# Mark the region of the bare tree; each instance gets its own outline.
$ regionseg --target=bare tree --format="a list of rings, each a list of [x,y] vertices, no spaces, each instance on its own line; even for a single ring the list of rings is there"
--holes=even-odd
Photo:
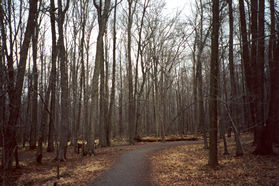
[[[233,45],[234,41],[233,36],[234,38],[234,31],[233,18],[234,20],[233,13],[233,5],[232,0],[228,0],[229,12],[229,61],[230,81],[231,88],[230,99],[231,102],[230,105],[231,124],[233,127],[232,128],[234,129],[236,141],[236,155],[239,156],[243,155],[243,149],[241,144],[240,143],[240,139],[236,139],[241,137],[240,136],[238,133],[238,130],[235,128],[238,126],[233,126],[234,125],[233,120],[235,120],[236,116],[236,107],[234,102],[233,101],[237,94],[235,77],[234,62],[233,57],[234,59]]]
[[[99,77],[101,77],[100,86],[100,106],[99,127],[100,129],[99,134],[100,144],[103,146],[107,146],[107,143],[105,135],[105,108],[106,110],[104,103],[105,99],[104,90],[104,43],[103,38],[107,27],[107,23],[109,16],[111,4],[111,0],[106,0],[104,1],[102,0],[98,2],[94,0],[94,5],[97,10],[98,19],[99,31],[97,39],[96,56],[95,62],[94,73],[92,81],[92,93],[91,95],[93,104],[93,108],[97,111],[97,105],[96,105],[98,97],[98,91]]]
[[[50,0],[50,20],[51,24],[52,42],[52,46],[51,65],[52,63],[50,82],[51,95],[50,116],[49,124],[48,139],[48,146],[47,151],[49,152],[53,152],[54,150],[54,127],[56,108],[55,103],[56,105],[56,68],[57,48],[56,34],[55,13],[55,4],[54,0]]]
[[[33,75],[32,73],[33,78],[32,97],[32,120],[30,138],[30,149],[33,150],[36,148],[37,139],[38,117],[38,79],[37,60],[38,40],[40,28],[40,26],[38,22],[38,14],[36,17],[36,24],[32,38],[32,42],[33,62]]]
[[[219,56],[218,48],[219,42],[218,43],[219,35],[219,25],[220,27],[219,18],[219,1],[217,0],[213,0],[212,11],[213,15],[213,19],[212,23],[213,25],[211,48],[211,52],[210,73],[210,90],[209,107],[210,125],[209,132],[210,136],[209,155],[209,159],[208,164],[209,162],[210,167],[214,168],[218,165],[217,148],[217,130],[218,132],[217,123],[218,119],[217,112],[217,106],[218,84],[218,80],[219,64],[218,60]]]
[[[129,88],[128,103],[129,107],[128,112],[129,133],[129,140],[130,144],[134,144],[135,126],[135,108],[133,84],[133,75],[131,51],[132,35],[131,36],[133,22],[133,18],[136,8],[136,4],[138,3],[134,0],[127,0],[128,2],[128,14],[127,33],[127,43],[128,71],[128,84]]]
[[[202,59],[205,46],[206,48],[206,43],[208,40],[209,36],[211,32],[211,23],[209,24],[209,28],[205,28],[204,6],[205,6],[203,2],[200,0],[198,5],[196,1],[196,6],[197,12],[195,16],[200,18],[199,20],[195,19],[195,25],[193,25],[195,33],[195,38],[193,50],[193,57],[194,61],[193,68],[194,80],[193,91],[194,95],[194,116],[194,120],[198,120],[199,117],[199,121],[195,126],[195,135],[197,132],[198,126],[202,127],[203,132],[204,144],[204,148],[208,148],[208,144],[206,134],[206,128],[204,114],[205,116],[204,106],[203,89],[202,68]],[[199,109],[199,113],[198,115],[197,107]]]
[[[7,58],[9,74],[8,73],[9,83],[8,87],[9,103],[9,117],[7,125],[4,130],[5,130],[4,135],[4,152],[2,157],[4,164],[4,169],[11,167],[13,159],[13,153],[17,152],[16,129],[16,125],[19,114],[21,103],[23,84],[26,66],[26,62],[29,48],[29,44],[33,34],[36,23],[35,23],[37,12],[37,6],[38,0],[30,0],[29,3],[29,13],[26,28],[24,33],[24,37],[23,42],[21,46],[19,64],[18,63],[17,75],[15,79],[14,76],[15,71],[13,68],[13,62],[12,55],[8,55],[7,46],[8,45],[4,44],[4,48],[6,57]],[[1,5],[0,13],[1,25],[1,33],[4,38],[2,41],[6,40],[6,34],[4,22],[4,12]]]
[[[65,15],[69,7],[70,0],[67,0],[66,5],[64,9],[63,8],[62,0],[58,0],[58,32],[59,36],[57,46],[59,50],[59,56],[58,54],[60,64],[61,82],[61,124],[59,132],[60,132],[60,141],[58,157],[57,157],[59,160],[66,161],[67,145],[69,137],[69,126],[68,128],[69,122],[69,100],[68,79],[68,72],[66,64],[66,54],[64,42],[64,32],[63,28],[65,17]]]
[[[276,44],[276,38],[278,39],[279,35],[276,36],[275,23],[275,5],[274,0],[270,0],[270,11],[271,29],[271,33],[269,45],[269,50],[270,56],[269,54],[270,76],[270,96],[269,111],[266,128],[266,131],[264,131],[264,136],[265,142],[261,144],[266,146],[265,147],[264,154],[271,154],[273,153],[273,149],[272,144],[274,140],[275,142],[276,137],[275,133],[278,132],[278,124],[279,118],[278,110],[276,104],[279,100],[279,89],[276,82],[278,82],[279,80],[279,53],[278,55],[279,47],[279,43]]]
[[[111,135],[112,115],[115,104],[115,92],[116,67],[116,44],[117,40],[116,36],[117,32],[116,33],[117,11],[117,4],[118,4],[117,0],[115,0],[114,10],[113,25],[113,58],[112,75],[112,85],[111,89],[110,102],[108,114],[107,123],[107,130],[106,132],[108,145],[110,146],[111,144]]]
[[[139,133],[140,123],[139,118],[140,120],[141,103],[140,99],[141,99],[144,89],[144,86],[146,82],[146,71],[148,71],[145,66],[143,58],[143,52],[146,46],[142,43],[147,41],[143,39],[143,33],[144,22],[147,10],[149,6],[150,0],[145,0],[142,6],[142,14],[139,21],[137,21],[139,25],[138,26],[138,34],[137,49],[136,62],[135,77],[134,90],[135,88],[134,94],[135,100],[134,98],[135,104],[134,102],[135,108],[135,136],[137,139],[140,135]],[[140,61],[142,77],[142,83],[139,85],[139,74],[138,76],[139,70],[139,61]],[[140,86],[139,91],[137,86]]]
[[[252,88],[253,80],[252,71],[252,67],[250,59],[249,45],[247,31],[246,15],[245,13],[244,2],[243,0],[239,0],[240,23],[241,37],[242,50],[241,52],[242,64],[244,67],[245,76],[246,88],[248,95],[248,105],[249,105],[248,109],[249,111],[247,115],[246,113],[246,118],[251,118],[252,123],[254,123],[253,109],[254,109],[252,98],[253,91]],[[248,122],[250,122],[249,119]]]

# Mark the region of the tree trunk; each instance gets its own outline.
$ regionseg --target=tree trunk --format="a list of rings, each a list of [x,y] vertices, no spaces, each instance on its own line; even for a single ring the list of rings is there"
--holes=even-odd
[[[202,66],[200,57],[198,57],[197,64],[197,81],[198,95],[199,113],[199,126],[203,127],[202,128],[203,133],[204,147],[206,150],[208,147],[207,136],[206,131],[206,127],[204,119],[205,114],[204,109],[203,93],[202,78]]]
[[[53,77],[50,77],[50,79],[48,87],[44,98],[42,96],[44,95],[41,95],[42,108],[41,111],[41,124],[40,128],[38,132],[38,145],[36,157],[36,161],[39,163],[42,163],[43,153],[43,143],[45,140],[45,130],[49,116],[50,116],[49,105],[49,101],[51,89],[51,85]],[[43,38],[41,49],[42,50],[44,50],[45,46],[44,45],[44,39],[46,38]],[[43,66],[44,62],[44,58],[42,57],[41,58],[41,66]],[[41,56],[43,56],[44,56],[43,52],[41,52]],[[43,92],[41,89],[40,92]],[[49,75],[52,76],[52,75],[53,74]],[[42,86],[41,87],[42,89]]]
[[[135,89],[134,94],[135,100],[135,136],[136,138],[140,137],[140,131],[139,133],[140,125],[140,121],[139,123],[140,115],[140,111],[141,107],[140,100],[143,92],[144,86],[146,79],[145,69],[143,61],[143,57],[142,50],[143,52],[142,39],[142,32],[144,24],[144,20],[145,16],[150,0],[145,0],[144,3],[143,8],[140,25],[139,28],[138,37],[139,37],[138,41],[136,61],[136,69],[135,74],[136,72],[135,83]],[[138,70],[139,60],[141,61],[142,77],[142,83],[138,94],[137,86],[138,88]]]
[[[29,0],[29,13],[25,32],[23,42],[21,46],[19,63],[18,70],[16,78],[15,86],[9,86],[8,92],[10,101],[9,108],[9,113],[10,113],[7,126],[6,131],[4,135],[4,146],[5,152],[3,156],[4,161],[4,169],[11,167],[13,158],[13,154],[17,148],[16,133],[16,125],[19,114],[19,109],[20,111],[22,93],[24,77],[25,74],[26,62],[29,46],[30,41],[33,34],[36,23],[35,22],[35,18],[37,14],[37,6],[38,0]],[[1,7],[1,14],[0,12],[1,18],[3,15],[3,11]],[[4,27],[4,25],[1,26]],[[13,83],[15,82],[10,82]]]
[[[72,84],[72,101],[73,99],[72,108],[72,128],[71,130],[72,134],[71,139],[71,143],[74,147],[75,152],[77,152],[78,148],[77,147],[79,131],[78,127],[80,122],[77,120],[79,111],[79,103],[78,105],[79,96],[77,88],[78,86],[78,71],[77,58],[76,45],[73,45],[71,49],[72,61],[71,70]],[[79,26],[76,21],[77,19],[78,21],[76,14],[75,9],[78,9],[77,5],[78,1],[74,1],[72,6],[73,6],[72,16],[74,20],[73,21],[73,41],[76,42],[78,34],[77,27]],[[82,87],[79,88],[82,89]]]
[[[275,137],[276,125],[278,126],[279,116],[277,105],[279,101],[279,89],[278,85],[279,77],[279,55],[278,53],[279,49],[279,45],[278,41],[276,46],[276,39],[279,35],[279,34],[275,35],[275,17],[274,0],[270,0],[270,13],[271,27],[271,31],[269,53],[270,53],[269,57],[270,75],[270,95],[269,112],[265,128],[263,129],[261,139],[260,137],[259,143],[257,143],[256,153],[259,154],[263,155],[268,154],[272,154],[274,153],[272,144],[273,144],[274,137]]]
[[[55,16],[55,5],[54,0],[50,0],[51,9],[50,14],[51,29],[52,35],[52,59],[51,57],[52,63],[50,83],[51,94],[50,117],[49,123],[48,142],[48,146],[47,151],[49,152],[53,152],[54,150],[54,131],[55,115],[56,111],[55,113],[56,107],[55,108],[56,100],[56,62],[57,54],[56,35]]]
[[[251,84],[251,95],[249,95],[251,102],[252,106],[250,107],[252,111],[252,118],[256,126],[260,125],[259,115],[261,113],[257,113],[259,107],[257,106],[259,105],[258,101],[260,101],[258,96],[257,93],[257,87],[261,85],[259,85],[257,74],[258,76],[258,60],[257,56],[258,52],[257,48],[258,34],[258,0],[251,0],[251,26],[252,41],[251,50],[251,62],[250,67],[252,71],[251,76],[251,81],[247,84]],[[255,129],[255,134],[254,139],[257,140],[257,133]]]
[[[103,100],[105,101],[104,104],[105,113],[104,122],[104,130],[105,146],[110,146],[111,140],[111,123],[108,122],[109,102],[109,88],[108,84],[109,76],[109,65],[108,48],[108,34],[106,30],[105,37],[105,53],[104,62],[105,68],[104,66],[105,72],[104,95],[105,99]]]
[[[265,102],[264,97],[264,76],[265,54],[265,29],[264,31],[265,25],[265,1],[259,1],[258,26],[259,24],[258,31],[258,49],[257,58],[258,56],[257,64],[256,69],[257,67],[257,86],[255,90],[257,97],[256,103],[257,105],[256,110],[257,108],[257,113],[256,111],[257,116],[256,139],[256,148],[254,152],[256,154],[268,154],[272,153],[272,141],[268,139],[269,143],[270,144],[265,144],[268,142],[265,140],[266,136],[271,135],[266,131],[266,127],[264,125],[265,121],[264,112],[264,106]],[[270,148],[266,149],[267,145]]]
[[[111,129],[112,121],[112,115],[114,107],[115,97],[115,89],[116,65],[116,25],[117,7],[117,0],[115,1],[114,14],[113,31],[113,59],[112,76],[112,84],[111,91],[110,102],[108,116],[107,120],[108,124],[109,130]],[[110,134],[107,134],[108,139],[107,140],[109,144],[108,143],[109,147],[111,144],[110,140],[111,140]],[[108,131],[109,133],[111,132],[109,131]]]
[[[209,132],[210,136],[209,155],[209,159],[208,164],[209,162],[210,167],[214,168],[218,165],[217,148],[217,130],[218,132],[217,123],[217,102],[218,88],[218,84],[219,62],[218,63],[219,54],[218,48],[219,42],[218,43],[219,35],[219,25],[220,27],[219,19],[219,0],[213,0],[213,5],[212,9],[213,13],[213,30],[212,35],[211,52],[210,73],[210,91],[209,108],[210,124],[210,128]]]
[[[100,145],[103,146],[107,146],[106,142],[105,131],[105,127],[106,107],[108,105],[105,105],[105,84],[104,59],[104,54],[103,37],[102,40],[101,38],[102,42],[101,48],[102,48],[100,56],[101,56],[100,65],[100,104],[99,102],[100,110],[99,125],[100,131],[99,129],[100,141]]]
[[[194,136],[197,137],[198,129],[198,108],[197,91],[197,83],[196,66],[196,57],[194,54],[193,59],[194,57],[193,64],[193,90],[194,108],[193,115],[194,113],[193,117],[194,131]]]
[[[60,135],[59,154],[58,159],[64,161],[66,161],[66,157],[69,134],[69,126],[68,128],[69,122],[69,98],[68,79],[68,71],[66,63],[66,53],[64,43],[64,32],[63,28],[65,15],[69,7],[69,0],[67,0],[67,2],[66,6],[64,10],[62,8],[62,0],[58,0],[58,31],[59,35],[58,42],[59,55],[61,79],[61,116]]]
[[[225,107],[229,117],[232,127],[233,130],[235,135],[236,147],[237,147],[236,152],[236,156],[242,156],[244,153],[243,147],[241,142],[240,133],[239,133],[236,125],[230,113],[231,113],[231,112],[226,104],[225,103]]]
[[[96,56],[95,63],[94,76],[93,74],[92,87],[93,91],[92,92],[92,97],[93,107],[95,108],[97,102],[98,96],[97,92],[98,94],[99,75],[100,77],[100,101],[99,106],[100,110],[99,123],[99,135],[100,145],[102,146],[106,146],[105,143],[104,139],[105,139],[103,135],[105,131],[104,131],[106,115],[105,112],[105,105],[103,105],[105,97],[104,92],[105,85],[104,84],[104,44],[103,37],[105,33],[110,10],[111,1],[109,0],[105,0],[105,2],[101,0],[98,4],[96,0],[93,1],[93,2],[96,9],[97,9],[98,15],[98,19],[99,31],[97,39]],[[102,6],[103,2],[104,3],[104,7]]]
[[[33,78],[32,97],[32,120],[30,138],[30,149],[32,150],[36,149],[37,137],[38,118],[38,80],[37,61],[37,56],[38,42],[39,30],[39,26],[37,22],[38,16],[37,14],[36,19],[36,24],[32,38],[33,59]]]
[[[128,31],[127,38],[128,43],[127,45],[128,55],[127,53],[128,59],[128,102],[128,109],[129,135],[129,140],[130,144],[134,144],[135,126],[134,114],[135,110],[134,99],[133,80],[132,66],[131,47],[131,43],[132,37],[131,32],[133,21],[133,17],[134,11],[132,6],[134,1],[135,0],[128,0],[128,18],[127,33]]]
[[[246,114],[246,118],[251,118],[252,125],[256,124],[255,123],[254,110],[254,106],[252,97],[253,93],[253,74],[252,67],[249,55],[250,54],[249,49],[249,45],[247,37],[247,30],[246,17],[245,13],[244,4],[243,0],[239,0],[240,21],[241,34],[242,46],[242,54],[241,52],[243,67],[244,65],[245,77],[247,92],[247,99],[249,106],[247,110],[249,111],[247,115]]]
[[[120,86],[119,101],[119,135],[121,139],[123,136],[123,130],[124,132],[123,125],[123,91],[122,70],[121,71],[122,66],[121,53],[120,51],[119,58],[120,56],[119,62],[119,66],[120,70],[119,74],[120,78],[119,76],[120,80]]]
[[[234,120],[235,120],[235,116],[236,112],[235,108],[236,108],[234,101],[235,101],[234,99],[236,96],[236,85],[234,69],[234,63],[233,44],[234,30],[233,19],[233,15],[232,0],[228,0],[229,12],[229,63],[230,81],[231,88],[230,95],[230,108],[231,114]],[[228,135],[231,136],[231,127],[229,127],[228,131]]]

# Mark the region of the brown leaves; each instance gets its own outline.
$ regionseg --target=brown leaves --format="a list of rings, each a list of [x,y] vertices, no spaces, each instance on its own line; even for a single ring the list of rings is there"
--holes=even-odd
[[[55,182],[59,185],[87,185],[90,183],[98,176],[112,165],[115,160],[123,150],[122,148],[104,148],[102,149],[97,149],[97,156],[86,156],[81,159],[81,155],[73,153],[73,149],[70,149],[67,158],[68,158],[66,162],[61,162],[60,167],[60,172],[61,178],[58,180],[56,177],[57,172],[56,162],[52,160],[55,158],[55,153],[44,153],[44,160],[42,165],[38,165],[34,160],[33,156],[24,159],[21,163],[22,168],[18,170],[19,175],[16,181],[17,185],[53,185]]]
[[[219,142],[219,151],[218,155],[220,165],[215,171],[207,166],[208,156],[208,150],[205,150],[201,144],[195,145],[186,145],[167,149],[152,155],[152,164],[153,168],[152,173],[154,177],[154,181],[161,185],[202,185],[206,184],[223,185],[275,185],[279,184],[279,160],[278,156],[255,156],[251,153],[254,149],[251,144],[251,140],[244,143],[244,147],[246,154],[242,157],[234,157],[233,153],[235,152],[235,146],[234,142],[230,142],[228,146],[230,155],[223,155],[223,145]]]

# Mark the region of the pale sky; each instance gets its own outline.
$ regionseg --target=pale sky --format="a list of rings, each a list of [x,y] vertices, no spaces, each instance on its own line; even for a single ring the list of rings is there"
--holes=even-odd
[[[171,12],[175,12],[175,10],[179,10],[183,9],[184,11],[183,10],[183,15],[185,15],[189,16],[191,13],[191,2],[194,0],[165,0],[166,4],[167,3],[166,5]]]

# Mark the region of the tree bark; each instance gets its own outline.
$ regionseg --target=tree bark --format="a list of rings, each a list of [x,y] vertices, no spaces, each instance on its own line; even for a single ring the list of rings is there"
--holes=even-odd
[[[110,102],[108,114],[108,121],[107,119],[108,124],[108,128],[109,130],[111,129],[112,121],[112,115],[114,107],[115,97],[115,89],[116,65],[116,33],[116,25],[117,7],[117,0],[115,0],[114,13],[113,31],[113,58],[112,75],[112,84],[111,91]],[[111,138],[110,133],[112,131],[108,131],[109,134],[107,134],[108,139],[107,139],[109,147],[111,145],[111,141],[110,143]]]
[[[59,58],[60,63],[61,83],[61,123],[59,133],[60,131],[60,139],[59,150],[58,159],[66,162],[67,145],[69,137],[69,106],[70,104],[69,99],[68,78],[68,71],[66,63],[66,52],[64,42],[64,32],[63,28],[66,11],[68,10],[69,6],[69,0],[67,0],[67,3],[65,8],[63,11],[62,4],[62,0],[58,0],[58,30],[59,36],[58,40]]]
[[[256,113],[257,119],[256,136],[256,148],[254,152],[256,154],[262,154],[271,153],[271,151],[272,143],[269,139],[269,141],[271,145],[266,144],[265,135],[270,135],[266,132],[266,128],[264,125],[265,121],[264,112],[264,106],[265,102],[264,97],[264,76],[265,54],[265,22],[265,1],[259,1],[258,25],[258,37],[260,38],[257,38],[258,42],[257,62],[256,66],[257,78],[257,86],[255,87],[255,91],[257,96],[256,103]],[[267,153],[266,145],[270,146]],[[257,8],[256,10],[253,11],[257,11]]]
[[[55,16],[55,5],[54,0],[50,0],[51,9],[50,12],[51,31],[52,35],[52,54],[51,63],[52,63],[50,83],[51,95],[50,117],[49,124],[48,140],[48,144],[47,151],[49,152],[53,152],[54,150],[54,127],[55,119],[56,105],[55,107],[56,101],[56,62],[57,54],[56,35]]]
[[[128,0],[128,18],[127,33],[128,31],[127,38],[127,43],[128,69],[128,108],[129,106],[128,110],[129,134],[129,140],[130,144],[134,144],[135,126],[135,119],[134,121],[135,113],[134,97],[133,82],[132,64],[131,49],[131,43],[132,37],[131,32],[133,21],[133,15],[135,11],[135,7],[133,7],[133,4],[136,2],[133,0]]]
[[[234,67],[234,58],[233,47],[234,39],[233,41],[234,36],[233,13],[232,0],[228,0],[229,12],[229,56],[229,61],[230,81],[231,88],[230,97],[230,107],[229,111],[230,111],[229,115],[231,116],[231,125],[235,127],[236,129],[233,130],[235,134],[236,146],[236,155],[239,156],[243,155],[243,149],[240,142],[239,144],[239,140],[240,141],[237,136],[239,136],[237,128],[237,126],[234,126],[233,120],[234,121],[236,121],[236,106],[234,102],[234,98],[237,96],[236,85]]]
[[[123,89],[122,72],[121,68],[122,68],[121,52],[120,51],[119,57],[120,57],[119,61],[119,65],[120,73],[119,71],[120,84],[120,88],[119,92],[120,90],[119,97],[119,114],[118,112],[119,116],[119,135],[121,139],[123,136],[124,131],[123,122]]]
[[[253,97],[252,99],[253,91],[253,67],[251,62],[250,59],[249,45],[247,37],[247,27],[245,11],[244,6],[244,2],[243,0],[239,0],[240,21],[240,22],[242,46],[241,56],[242,58],[242,63],[244,68],[245,74],[245,78],[247,94],[247,98],[248,104],[249,106],[247,110],[249,111],[247,115],[246,113],[246,118],[250,118],[252,120],[247,119],[248,122],[252,122],[252,124],[248,124],[249,126],[255,124],[254,108]]]
[[[262,132],[262,136],[257,144],[256,153],[261,155],[272,154],[274,153],[272,144],[273,144],[274,139],[276,130],[276,125],[278,126],[279,117],[279,113],[277,108],[277,104],[279,101],[279,89],[278,85],[279,77],[279,53],[278,55],[279,47],[279,43],[276,43],[276,39],[279,35],[278,33],[276,36],[275,23],[275,7],[274,0],[270,0],[270,7],[271,33],[269,45],[269,56],[270,78],[270,95],[269,110],[268,117],[266,122],[266,126],[264,128]]]
[[[32,38],[33,59],[33,79],[32,98],[32,120],[30,138],[30,149],[32,150],[36,149],[37,137],[38,118],[38,80],[37,61],[37,55],[39,30],[39,26],[37,22],[38,16],[37,14],[35,24],[36,24]]]
[[[110,10],[111,2],[110,0],[105,0],[105,2],[102,0],[99,3],[95,0],[93,2],[98,14],[98,19],[99,31],[97,39],[96,56],[94,73],[92,83],[92,90],[93,88],[92,95],[93,107],[97,109],[96,105],[98,97],[98,92],[99,76],[100,78],[100,102],[99,106],[100,110],[99,123],[99,133],[100,145],[102,146],[106,146],[104,132],[105,134],[105,121],[106,117],[105,112],[105,108],[103,104],[105,100],[104,99],[104,67],[104,44],[103,37],[105,33]],[[104,2],[104,7],[103,5]]]
[[[43,153],[43,143],[45,140],[45,130],[50,114],[51,114],[49,110],[49,102],[51,89],[51,85],[53,77],[50,77],[49,85],[48,85],[46,93],[45,91],[44,99],[42,94],[40,94],[42,106],[41,113],[41,125],[38,132],[38,145],[36,157],[36,161],[41,164],[42,163]],[[41,65],[42,67],[44,63],[44,59],[42,56],[44,56],[44,54],[45,53],[41,52]],[[45,39],[43,36],[42,47],[41,45],[41,50],[44,50],[45,46],[44,45]],[[41,91],[39,92],[43,92],[43,90],[39,90]],[[42,89],[43,86],[41,86],[41,89]],[[53,74],[49,75],[52,76],[52,75]]]
[[[19,114],[19,109],[20,111],[22,93],[24,77],[25,73],[26,66],[26,62],[29,46],[29,44],[33,34],[35,26],[35,18],[37,14],[37,6],[38,0],[29,0],[29,13],[25,32],[23,42],[21,46],[19,64],[16,79],[16,81],[10,83],[15,83],[15,86],[9,86],[9,90],[8,90],[10,102],[9,105],[9,113],[10,113],[7,126],[5,129],[4,137],[5,141],[4,146],[5,152],[3,156],[4,162],[4,169],[11,167],[13,154],[17,148],[16,133],[16,125]],[[0,14],[2,18],[4,12],[1,7],[1,12]],[[0,25],[3,27],[5,25]]]
[[[210,124],[210,128],[209,132],[210,136],[209,155],[209,160],[208,162],[210,167],[214,168],[218,165],[218,161],[217,152],[218,152],[217,145],[217,130],[218,132],[217,123],[218,119],[216,118],[218,117],[217,112],[217,104],[218,86],[218,82],[219,64],[218,60],[219,56],[219,45],[218,47],[219,43],[218,41],[219,37],[219,29],[220,25],[219,20],[219,0],[213,0],[213,5],[212,9],[213,17],[213,27],[211,47],[211,52],[210,73],[210,91],[209,108]]]
[[[251,26],[252,41],[251,48],[251,65],[250,67],[252,72],[251,73],[251,81],[247,84],[251,84],[251,94],[249,95],[251,102],[252,106],[250,107],[252,111],[252,119],[256,126],[261,124],[257,123],[260,122],[259,118],[259,114],[261,113],[257,113],[258,107],[257,101],[259,101],[259,99],[257,93],[257,88],[259,84],[257,76],[258,61],[257,56],[258,52],[257,48],[258,34],[258,0],[251,0]],[[255,135],[255,141],[256,139],[257,141],[257,137]],[[254,134],[257,135],[257,132]]]
[[[140,123],[139,121],[141,113],[140,115],[140,112],[141,106],[140,100],[142,96],[144,88],[145,83],[146,81],[146,77],[145,68],[143,60],[143,51],[144,47],[142,41],[142,33],[144,24],[144,20],[146,13],[150,0],[145,0],[143,6],[142,14],[139,27],[138,37],[139,37],[138,41],[136,61],[136,69],[135,74],[136,72],[135,79],[135,93],[134,91],[135,103],[135,136],[136,138],[140,137],[140,133],[139,131],[140,127]],[[138,71],[139,59],[141,62],[142,82],[140,86],[140,90],[138,92]]]

